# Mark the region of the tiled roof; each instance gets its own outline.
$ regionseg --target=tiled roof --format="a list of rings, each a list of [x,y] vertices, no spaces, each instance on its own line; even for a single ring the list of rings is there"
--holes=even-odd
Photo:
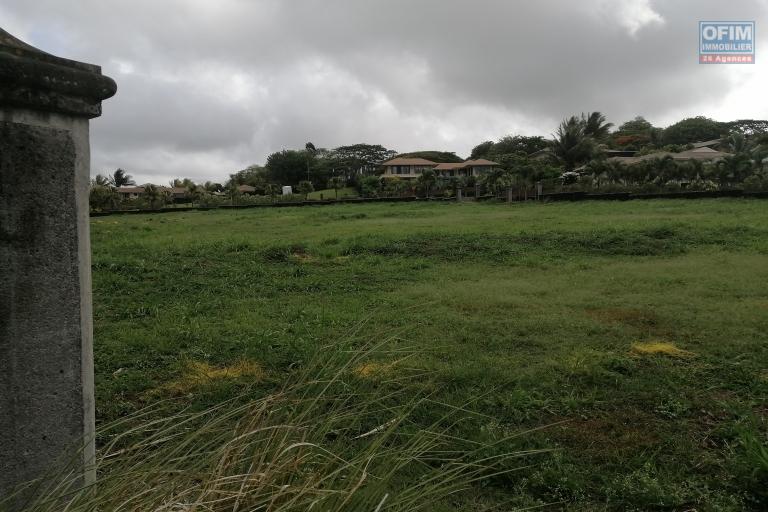
[[[474,160],[468,160],[463,163],[469,166],[496,166],[501,165],[496,162],[491,161],[486,159],[478,159]]]
[[[421,158],[405,158],[397,157],[395,158],[383,163],[382,165],[387,166],[406,166],[413,165],[436,166],[437,163]]]
[[[461,162],[457,163],[442,163],[438,164],[435,168],[435,170],[453,170],[457,169],[464,168],[467,166],[466,162]]]
[[[728,153],[720,152],[707,147],[701,147],[677,153],[667,152],[658,152],[636,157],[611,157],[607,159],[616,162],[620,162],[629,165],[635,164],[647,160],[661,159],[669,156],[674,160],[678,161],[697,160],[715,160],[731,155]]]

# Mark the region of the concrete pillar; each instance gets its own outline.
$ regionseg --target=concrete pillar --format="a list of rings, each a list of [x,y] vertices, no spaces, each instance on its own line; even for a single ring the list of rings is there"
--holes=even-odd
[[[101,101],[115,94],[116,83],[101,74],[100,67],[52,56],[23,43],[0,28],[0,498],[21,484],[39,477],[59,464],[73,462],[76,473],[82,474],[81,484],[94,481],[94,408],[91,286],[88,191],[90,174],[89,119],[101,115]]]
[[[507,189],[507,202],[509,203],[513,202],[514,189],[511,187]]]
[[[456,190],[456,197],[457,201],[462,201],[463,197],[463,188],[459,187]]]

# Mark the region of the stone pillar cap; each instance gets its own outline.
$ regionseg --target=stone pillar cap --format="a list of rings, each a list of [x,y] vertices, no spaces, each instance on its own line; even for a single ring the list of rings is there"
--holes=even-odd
[[[46,53],[19,40],[0,28],[0,108],[9,107],[19,107],[91,118],[101,116],[101,101],[114,95],[117,88],[116,83],[110,78],[101,74],[101,70],[99,66],[62,58]]]

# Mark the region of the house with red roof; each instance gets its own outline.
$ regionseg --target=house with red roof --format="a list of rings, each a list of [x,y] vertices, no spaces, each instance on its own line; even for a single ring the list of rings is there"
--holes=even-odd
[[[383,178],[416,179],[427,169],[434,170],[437,176],[446,178],[455,177],[468,177],[472,176],[477,177],[501,164],[485,159],[467,160],[463,162],[451,163],[439,163],[421,158],[405,158],[397,157],[382,164],[384,168]]]

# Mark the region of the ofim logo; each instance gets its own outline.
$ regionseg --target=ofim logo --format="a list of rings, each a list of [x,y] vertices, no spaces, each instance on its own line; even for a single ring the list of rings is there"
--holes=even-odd
[[[755,21],[742,22],[726,21],[699,21],[699,63],[706,64],[753,64],[755,60]]]

